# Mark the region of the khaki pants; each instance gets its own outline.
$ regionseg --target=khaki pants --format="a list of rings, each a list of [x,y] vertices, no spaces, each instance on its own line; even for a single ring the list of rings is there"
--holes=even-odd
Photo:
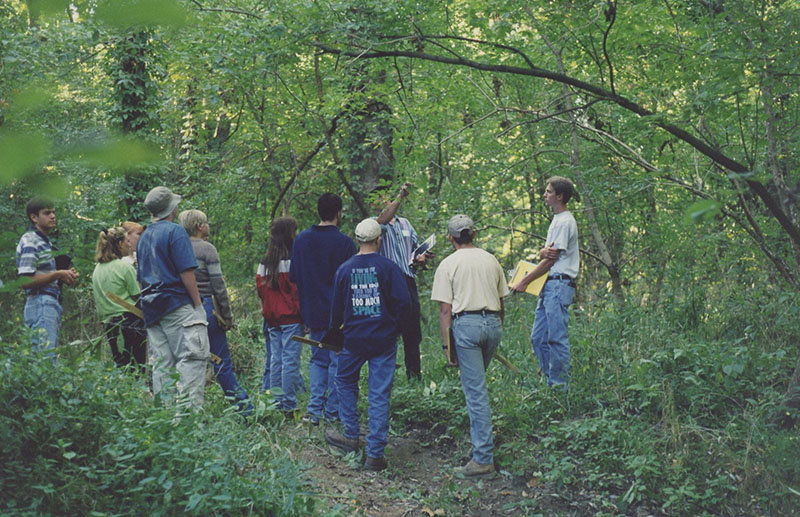
[[[209,357],[209,345],[206,316],[203,306],[195,308],[191,305],[183,305],[167,314],[156,324],[147,328],[150,351],[149,361],[153,369],[153,389],[156,396],[163,390],[162,399],[169,403],[173,402],[176,389],[179,395],[185,396],[192,405],[199,408],[203,405],[204,394],[206,363]],[[179,378],[177,385],[173,384],[171,377],[174,370],[178,370]]]

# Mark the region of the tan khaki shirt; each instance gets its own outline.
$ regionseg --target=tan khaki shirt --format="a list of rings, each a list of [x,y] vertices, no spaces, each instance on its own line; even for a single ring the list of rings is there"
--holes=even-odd
[[[457,250],[442,261],[435,273],[432,291],[431,300],[452,304],[452,312],[456,314],[465,311],[485,310],[500,311],[501,307],[501,298],[507,295],[509,291],[503,270],[495,257],[483,249],[477,248],[463,248]]]

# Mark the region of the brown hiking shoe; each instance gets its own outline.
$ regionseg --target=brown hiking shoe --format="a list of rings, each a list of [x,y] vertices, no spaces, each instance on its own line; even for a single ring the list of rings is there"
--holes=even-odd
[[[375,458],[368,456],[367,457],[364,465],[364,469],[370,471],[381,471],[387,468],[387,463],[385,457]]]
[[[454,472],[459,473],[469,477],[480,476],[495,473],[494,463],[486,464],[482,464],[478,463],[471,459],[464,467],[456,468]]]
[[[331,427],[328,427],[325,432],[325,439],[327,443],[344,451],[345,452],[354,452],[359,450],[359,442],[358,438],[347,438],[340,432]]]

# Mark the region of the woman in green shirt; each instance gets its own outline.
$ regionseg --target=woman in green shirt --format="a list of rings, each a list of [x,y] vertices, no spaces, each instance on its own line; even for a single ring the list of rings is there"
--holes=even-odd
[[[137,282],[135,268],[121,259],[130,253],[125,230],[119,226],[99,232],[95,254],[96,265],[92,275],[93,294],[99,317],[104,324],[105,335],[110,345],[116,367],[134,367],[140,375],[143,371],[146,363],[146,331],[142,320],[108,297],[107,292],[112,294],[131,305],[138,299],[140,290]],[[122,334],[124,349],[119,351],[117,338]]]

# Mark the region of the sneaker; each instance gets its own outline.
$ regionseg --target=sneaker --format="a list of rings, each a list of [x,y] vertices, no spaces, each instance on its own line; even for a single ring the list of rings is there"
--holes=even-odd
[[[364,469],[370,471],[381,471],[387,468],[387,463],[385,457],[375,458],[368,456],[367,457],[364,465]]]
[[[327,443],[344,451],[345,452],[354,452],[359,450],[359,438],[348,438],[330,426],[325,432],[325,439]]]
[[[310,413],[306,413],[302,418],[302,422],[307,423],[309,423],[314,426],[318,426],[320,422],[320,418],[317,416]]]
[[[455,471],[458,474],[462,474],[468,477],[480,476],[495,473],[494,463],[484,464],[478,463],[471,459],[464,467],[456,468]]]

